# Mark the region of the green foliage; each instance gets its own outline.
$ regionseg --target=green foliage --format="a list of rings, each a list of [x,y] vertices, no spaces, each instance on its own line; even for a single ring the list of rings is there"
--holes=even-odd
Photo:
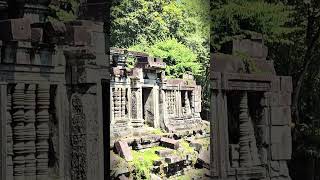
[[[230,40],[235,37],[243,37],[249,35],[253,32],[263,33],[264,38],[268,43],[272,43],[276,42],[281,43],[290,43],[292,42],[288,39],[288,35],[297,29],[287,26],[291,20],[291,16],[292,12],[290,7],[285,5],[281,3],[273,4],[275,3],[267,3],[261,0],[230,0],[225,3],[216,3],[214,8],[211,13],[212,15],[212,19],[211,44],[214,48],[219,49],[221,44],[225,42]]]
[[[139,44],[131,47],[128,49],[132,50],[145,52],[151,55],[151,56],[164,58],[164,62],[167,64],[166,69],[166,75],[170,77],[182,77],[182,75],[186,73],[190,73],[194,75],[201,75],[203,67],[197,60],[197,55],[191,51],[188,47],[174,39],[167,39],[167,40],[156,42],[155,44],[151,45]]]
[[[49,18],[50,21],[56,20],[61,21],[71,21],[76,19],[77,17],[77,13],[79,6],[79,0],[60,0],[53,3],[51,3],[49,7],[52,13],[50,17]]]
[[[191,158],[192,164],[195,164],[197,159],[197,155],[198,155],[196,151],[195,151],[193,147],[190,147],[189,143],[185,140],[181,140],[179,143],[180,148],[173,152],[173,154],[177,155],[181,158],[186,158],[187,155],[192,157]]]
[[[136,59],[133,57],[127,57],[126,66],[130,69],[134,67],[136,63]]]
[[[131,162],[135,169],[135,177],[138,179],[150,179],[150,169],[151,169],[153,165],[153,161],[161,159],[159,158],[161,157],[154,153],[156,151],[164,148],[162,147],[156,146],[158,147],[153,147],[145,150],[143,151],[131,151],[133,156],[133,162]]]
[[[151,133],[156,135],[160,135],[164,133],[161,129],[155,129],[151,131]]]

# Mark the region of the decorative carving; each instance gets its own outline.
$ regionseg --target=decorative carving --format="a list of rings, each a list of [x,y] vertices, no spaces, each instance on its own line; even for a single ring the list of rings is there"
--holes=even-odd
[[[114,111],[114,115],[115,119],[119,119],[121,116],[121,101],[120,103],[121,97],[121,93],[119,92],[119,88],[113,88],[113,99]]]
[[[16,85],[14,89],[12,102],[13,106],[13,112],[12,116],[13,120],[13,153],[14,151],[13,163],[14,167],[13,168],[13,174],[18,180],[20,176],[24,176],[25,166],[25,160],[24,153],[25,155],[24,142],[24,134],[25,136],[24,127],[25,120],[24,117],[24,91],[25,85],[21,83]]]
[[[132,111],[131,113],[132,115],[132,119],[137,119],[137,114],[138,116],[137,109],[137,89],[132,89],[131,95],[132,95],[131,103],[132,105],[132,109],[131,107]]]
[[[71,144],[72,148],[71,155],[71,176],[73,180],[79,180],[86,179],[87,175],[86,171],[87,169],[86,148],[87,137],[86,134],[86,126],[85,115],[83,111],[83,106],[81,101],[78,95],[74,95],[71,97],[72,109],[72,113],[71,134]]]
[[[121,117],[120,115],[121,118],[125,117],[126,113],[126,89],[125,88],[121,88]]]
[[[240,167],[250,167],[253,165],[258,165],[259,163],[258,154],[255,137],[254,134],[254,129],[252,124],[251,119],[248,114],[248,101],[247,94],[248,93],[244,92],[242,98],[241,96],[240,105],[240,113],[239,117],[240,127],[240,135],[239,139],[240,151]]]
[[[12,107],[12,102],[11,87],[12,86],[8,85],[7,92],[7,129],[7,162],[6,160],[7,168],[7,176],[8,180],[12,180],[13,178],[13,142],[12,125],[12,119],[11,115]]]
[[[49,138],[49,116],[50,94],[50,85],[46,84],[40,84],[39,86],[38,84],[37,95],[37,103],[36,124],[36,135],[37,139],[36,146],[36,169],[37,180],[39,179],[43,179],[43,180],[48,178],[48,156],[49,146],[48,142]]]
[[[24,102],[24,106],[25,112],[24,116],[25,120],[25,125],[24,130],[25,134],[24,139],[25,137],[25,176],[30,176],[31,179],[35,179],[36,171],[36,162],[35,155],[36,151],[35,142],[36,138],[35,123],[35,117],[36,101],[35,103],[36,97],[35,93],[36,87],[37,86],[29,84],[31,85],[26,86]]]

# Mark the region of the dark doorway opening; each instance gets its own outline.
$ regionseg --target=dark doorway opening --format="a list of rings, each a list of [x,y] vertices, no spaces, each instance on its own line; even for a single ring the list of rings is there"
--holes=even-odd
[[[103,80],[101,81],[102,89],[102,96],[103,124],[103,134],[104,160],[104,164],[105,170],[104,179],[109,179],[110,175],[110,171],[109,170],[111,169],[110,164],[110,160],[109,162],[110,156],[110,82],[107,80]]]
[[[152,92],[152,88],[142,88],[142,102],[143,114],[143,118],[145,121],[145,123],[152,126],[153,118],[153,105]]]

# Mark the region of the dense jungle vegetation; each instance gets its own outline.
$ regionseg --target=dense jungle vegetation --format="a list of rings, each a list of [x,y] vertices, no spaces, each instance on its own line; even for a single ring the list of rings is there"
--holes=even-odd
[[[313,125],[320,119],[320,60],[320,3],[316,0],[190,0],[113,0],[111,12],[111,46],[147,52],[154,56],[165,58],[165,62],[169,65],[166,70],[167,77],[180,77],[185,73],[193,74],[198,82],[203,88],[203,106],[204,112],[209,110],[208,74],[210,51],[218,52],[221,44],[235,37],[242,37],[255,32],[262,33],[269,50],[268,58],[274,61],[278,75],[292,76],[293,81],[292,110],[293,123],[292,127],[293,143],[293,158],[290,164],[290,171],[293,179],[307,178],[302,172],[303,166],[310,167],[308,173],[311,177],[315,172],[313,161],[310,166],[300,162],[301,159],[316,159],[320,158],[319,141],[307,141],[311,128],[320,128]],[[76,10],[79,4],[77,0],[61,0],[51,6],[53,13],[52,18],[60,20],[71,20],[76,18]]]

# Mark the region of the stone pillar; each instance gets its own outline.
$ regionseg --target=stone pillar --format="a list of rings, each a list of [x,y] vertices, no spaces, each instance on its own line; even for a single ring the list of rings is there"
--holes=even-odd
[[[13,150],[14,154],[13,161],[14,169],[13,167],[14,179],[17,180],[24,180],[25,163],[25,159],[24,154],[25,154],[24,143],[24,134],[25,136],[24,129],[24,98],[24,89],[25,85],[21,83],[19,83],[14,87],[14,91],[12,96],[13,114],[12,113],[13,121]]]
[[[10,151],[12,152],[12,144],[11,121],[10,112],[8,115],[8,110],[12,108],[8,105],[11,105],[11,100],[6,100],[11,97],[7,95],[7,84],[5,83],[0,83],[0,136],[0,140],[1,144],[0,153],[0,179],[7,180],[11,180],[13,179],[12,172],[12,155],[13,154],[8,152]]]
[[[191,114],[191,107],[189,98],[188,93],[188,91],[185,91],[185,97],[184,95],[185,101],[185,113],[187,114]]]
[[[175,107],[177,107],[176,111],[177,117],[182,117],[182,105],[181,96],[181,92],[180,90],[176,90],[175,93],[176,102]]]
[[[239,152],[240,160],[240,167],[249,167],[257,165],[259,165],[258,154],[255,137],[254,133],[254,129],[248,110],[248,101],[247,92],[243,92],[240,102],[240,113],[239,117],[240,125],[239,129],[240,131],[239,144],[240,148]]]
[[[249,143],[250,135],[250,124],[248,114],[248,106],[247,101],[248,101],[246,92],[244,92],[241,98],[240,103],[240,113],[239,118],[240,124],[239,131],[240,129],[239,144],[240,148],[239,152],[240,160],[240,167],[249,167],[251,166],[250,147]]]
[[[142,102],[143,104],[142,99],[142,89],[140,86],[137,91],[137,109],[138,119],[143,119],[143,111]]]
[[[6,125],[7,133],[7,161],[6,163],[7,167],[6,171],[6,176],[7,180],[13,180],[13,144],[12,119],[11,113],[12,109],[12,97],[11,92],[12,86],[8,85],[7,90],[7,112],[6,116],[7,120],[7,127]]]
[[[48,84],[39,84],[37,90],[37,104],[36,125],[36,135],[37,139],[36,146],[36,159],[37,157],[36,163],[37,173],[36,171],[37,180],[47,180],[48,178],[48,156],[49,146],[48,142],[49,136],[49,111],[48,113],[50,102],[50,85]]]
[[[121,113],[120,118],[126,118],[126,105],[127,107],[126,98],[126,88],[122,88],[124,87],[120,88],[120,94],[121,92],[120,97],[120,105],[121,107],[120,108],[121,110],[120,115]]]
[[[210,150],[211,166],[212,170],[211,172],[212,177],[217,176],[224,180],[227,179],[227,171],[229,168],[229,153],[228,146],[229,142],[228,137],[228,128],[227,105],[227,97],[224,92],[218,91],[213,91],[211,97],[212,118],[210,121],[210,129],[211,133],[210,142]]]
[[[25,120],[25,137],[24,135],[25,141],[25,179],[27,180],[31,180],[36,179],[36,157],[35,159],[36,148],[35,144],[36,138],[35,120],[36,116],[35,114],[36,104],[36,93],[35,95],[36,85],[34,84],[30,84],[26,86],[25,95],[25,100],[24,104],[25,114],[24,116]]]
[[[159,106],[160,108],[159,99],[159,87],[157,86],[155,86],[152,91],[153,95],[153,99],[154,111],[154,124],[153,122],[154,128],[160,128],[159,112]]]

